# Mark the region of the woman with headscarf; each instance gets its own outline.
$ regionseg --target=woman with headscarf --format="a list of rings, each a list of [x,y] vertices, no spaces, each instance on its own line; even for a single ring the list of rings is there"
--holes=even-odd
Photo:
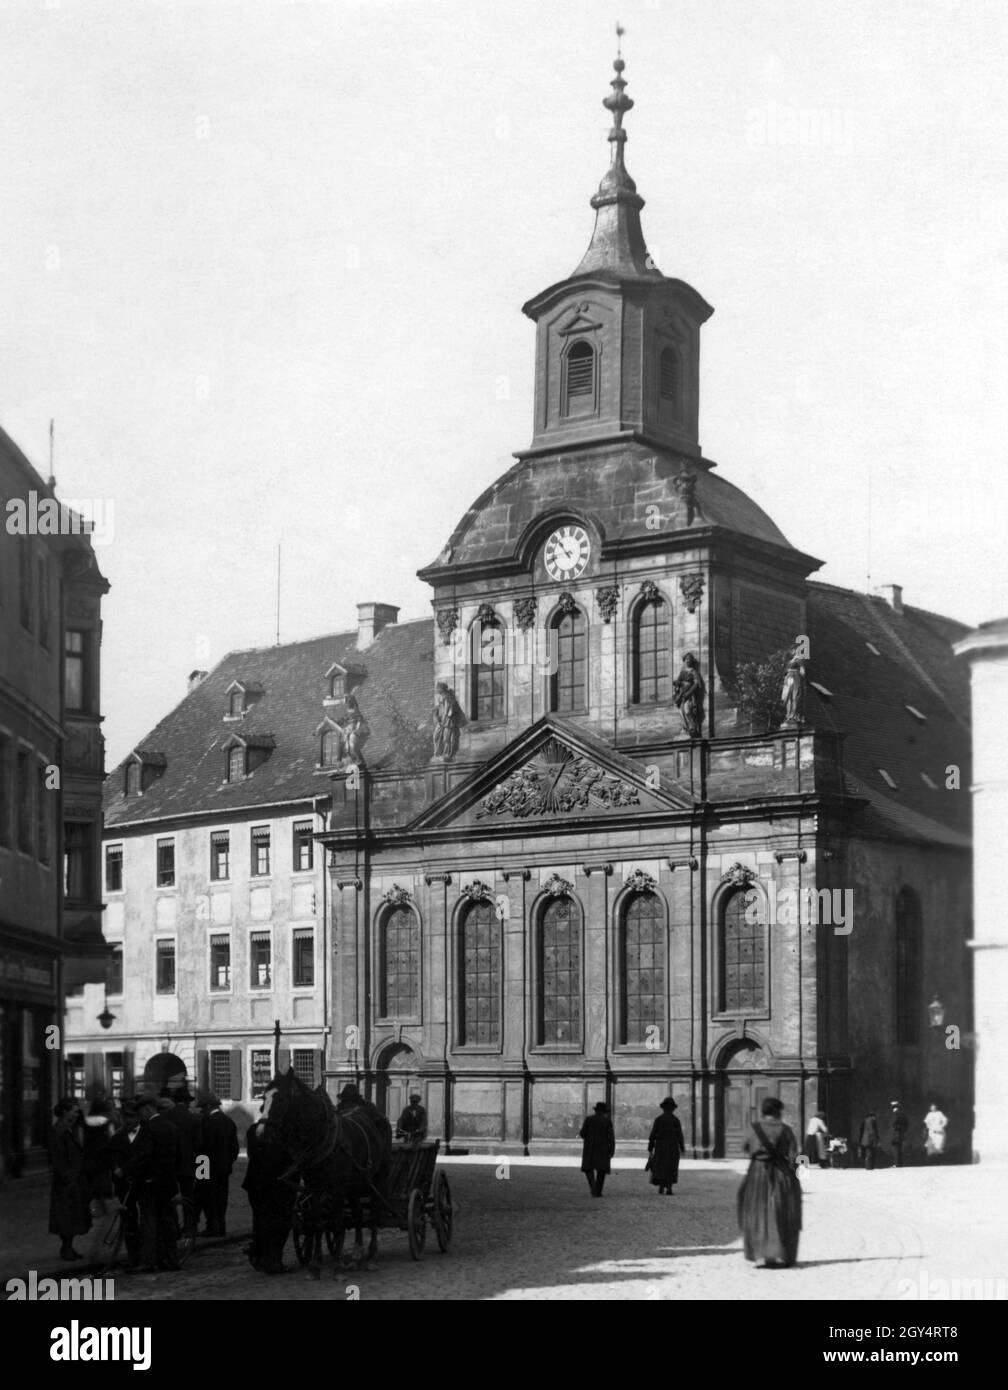
[[[805,1133],[804,1152],[810,1163],[814,1163],[823,1168],[829,1168],[828,1151],[828,1132],[825,1113],[818,1110],[810,1119]]]
[[[62,1098],[54,1108],[55,1123],[49,1138],[49,1155],[52,1172],[49,1224],[50,1233],[61,1236],[60,1257],[67,1260],[82,1259],[82,1254],[73,1248],[73,1238],[90,1230],[89,1198],[84,1170],[84,1154],[80,1107],[74,1099]]]
[[[790,1266],[796,1261],[801,1224],[801,1191],[796,1172],[798,1150],[794,1133],[780,1118],[784,1103],[768,1096],[762,1103],[760,1122],[752,1122],[752,1134],[748,1145],[751,1156],[749,1170],[739,1190],[737,1202],[738,1221],[743,1234],[745,1259],[755,1262],[762,1260],[765,1267]]]
[[[673,1098],[667,1097],[660,1102],[661,1114],[655,1119],[648,1141],[649,1158],[647,1166],[651,1184],[658,1187],[659,1195],[673,1195],[673,1189],[677,1181],[680,1155],[686,1150],[681,1124],[673,1112],[678,1108]]]

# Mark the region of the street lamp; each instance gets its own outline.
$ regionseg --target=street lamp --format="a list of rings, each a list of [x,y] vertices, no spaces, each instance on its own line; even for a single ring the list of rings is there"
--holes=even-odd
[[[936,993],[928,1007],[929,1021],[932,1029],[939,1029],[944,1025],[945,1011],[945,1007]]]
[[[102,1029],[107,1031],[115,1020],[115,1015],[110,1012],[106,1003],[102,1012],[96,1017]]]

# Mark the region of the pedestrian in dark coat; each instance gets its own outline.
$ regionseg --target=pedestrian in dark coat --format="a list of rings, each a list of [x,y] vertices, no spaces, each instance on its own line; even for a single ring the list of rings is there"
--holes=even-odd
[[[154,1148],[154,1142],[141,1118],[140,1111],[135,1101],[124,1101],[121,1112],[123,1125],[110,1139],[105,1155],[113,1180],[116,1196],[125,1208],[125,1240],[128,1270],[139,1269],[142,1250],[143,1211],[146,1196],[145,1177],[149,1170]]]
[[[892,1145],[894,1156],[894,1166],[898,1168],[903,1166],[903,1150],[906,1134],[910,1126],[910,1122],[903,1110],[899,1101],[892,1101],[891,1106],[891,1126],[890,1141]]]
[[[138,1107],[153,1145],[142,1177],[141,1220],[141,1268],[154,1270],[161,1267],[176,1271],[180,1266],[177,1251],[177,1226],[173,1200],[179,1191],[179,1179],[185,1165],[181,1133],[151,1097],[144,1097]]]
[[[172,1099],[172,1107],[160,1111],[166,1119],[177,1127],[180,1133],[181,1147],[179,1186],[180,1194],[190,1202],[186,1215],[189,1231],[194,1234],[196,1221],[195,1186],[196,1158],[202,1151],[202,1117],[192,1110],[192,1097],[184,1085],[171,1096],[167,1089],[161,1094]]]
[[[107,1158],[107,1150],[114,1131],[114,1118],[112,1106],[103,1096],[96,1096],[91,1102],[88,1115],[84,1121],[83,1138],[84,1173],[89,1201],[105,1203],[113,1198],[113,1186]]]
[[[208,1163],[208,1176],[197,1183],[201,1205],[206,1213],[205,1236],[224,1236],[226,1232],[226,1212],[228,1201],[230,1176],[239,1153],[239,1144],[235,1122],[222,1110],[219,1099],[212,1093],[206,1093],[200,1097],[203,1114],[203,1153]]]
[[[280,1181],[292,1164],[292,1156],[275,1138],[266,1125],[252,1125],[246,1133],[247,1169],[242,1185],[247,1192],[253,1218],[253,1238],[245,1252],[254,1268],[268,1274],[284,1273],[283,1250],[290,1230],[297,1192],[294,1181]]]
[[[49,1222],[49,1232],[61,1237],[60,1256],[68,1261],[84,1258],[73,1246],[73,1238],[90,1230],[89,1200],[84,1169],[84,1153],[80,1106],[74,1099],[62,1098],[52,1110],[56,1120],[49,1138],[49,1157],[52,1173]]]
[[[875,1169],[876,1156],[879,1143],[879,1132],[875,1112],[868,1112],[862,1123],[859,1139],[865,1170],[871,1170]]]
[[[594,1107],[594,1114],[586,1118],[579,1134],[583,1141],[583,1151],[581,1169],[585,1174],[593,1197],[602,1197],[606,1175],[611,1171],[611,1160],[615,1147],[615,1138],[608,1105],[599,1101]]]
[[[673,1188],[677,1182],[680,1154],[685,1152],[685,1142],[681,1125],[674,1112],[677,1108],[676,1102],[669,1096],[660,1102],[662,1113],[655,1119],[648,1141],[649,1158],[647,1167],[651,1174],[650,1182],[659,1188],[659,1195],[673,1195]]]

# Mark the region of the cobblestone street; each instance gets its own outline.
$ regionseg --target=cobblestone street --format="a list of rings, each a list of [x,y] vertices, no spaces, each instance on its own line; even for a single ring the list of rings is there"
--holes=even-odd
[[[441,1255],[431,1230],[420,1262],[410,1259],[405,1233],[381,1231],[378,1271],[334,1274],[328,1255],[320,1283],[307,1280],[287,1246],[290,1274],[270,1278],[251,1270],[238,1242],[199,1247],[181,1275],[116,1275],[116,1300],[346,1300],[356,1286],[361,1300],[543,1299],[904,1299],[972,1297],[968,1281],[988,1280],[986,1298],[1008,1296],[1008,1267],[1003,1232],[995,1221],[984,1225],[976,1213],[999,1210],[1005,1174],[993,1168],[963,1167],[803,1172],[804,1226],[797,1267],[789,1271],[761,1270],[743,1260],[733,1204],[744,1164],[684,1163],[676,1197],[662,1199],[648,1184],[640,1160],[625,1160],[610,1178],[602,1201],[592,1200],[574,1159],[512,1159],[505,1179],[493,1159],[443,1159],[455,1202],[455,1233],[449,1254]],[[228,1227],[236,1235],[247,1224],[244,1195],[235,1190]]]

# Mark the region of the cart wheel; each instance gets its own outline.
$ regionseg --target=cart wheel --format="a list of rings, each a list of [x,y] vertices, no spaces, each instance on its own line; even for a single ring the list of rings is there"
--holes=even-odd
[[[453,1208],[449,1184],[445,1172],[437,1171],[435,1178],[432,1197],[432,1218],[438,1244],[442,1253],[447,1251],[452,1236]]]
[[[418,1260],[424,1248],[426,1235],[426,1216],[424,1198],[422,1192],[414,1187],[409,1194],[406,1216],[406,1224],[411,1255],[414,1260]]]

